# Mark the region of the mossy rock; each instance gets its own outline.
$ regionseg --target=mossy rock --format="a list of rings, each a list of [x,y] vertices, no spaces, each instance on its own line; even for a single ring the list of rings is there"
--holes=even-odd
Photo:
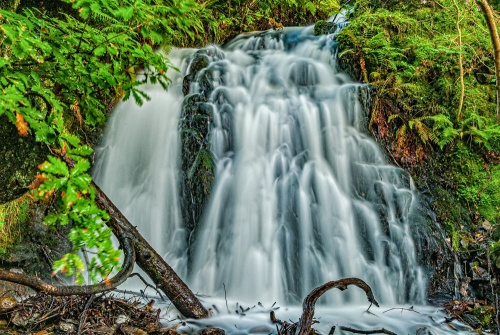
[[[334,32],[335,28],[335,26],[333,22],[323,21],[325,20],[319,20],[321,21],[317,21],[314,26],[314,34],[317,35],[329,34]]]
[[[29,186],[33,180],[38,170],[37,167],[40,163],[44,162],[49,152],[45,146],[37,143],[32,136],[23,137],[19,136],[16,127],[4,116],[0,118],[0,157],[2,157],[2,163],[0,166],[0,203],[4,203],[17,198],[29,190]]]
[[[203,70],[207,68],[211,61],[215,60],[219,60],[224,58],[224,54],[218,49],[214,47],[211,47],[199,50],[192,55],[188,61],[188,66],[187,73],[183,81],[183,94],[187,96],[190,92],[190,86],[192,81],[196,80]]]

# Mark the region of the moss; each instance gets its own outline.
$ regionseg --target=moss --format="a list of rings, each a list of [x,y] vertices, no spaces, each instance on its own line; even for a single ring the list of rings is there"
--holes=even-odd
[[[333,33],[334,27],[334,26],[333,22],[329,22],[322,20],[318,21],[317,21],[314,26],[314,34],[317,35],[328,34]]]
[[[0,256],[6,255],[10,248],[15,244],[21,241],[25,232],[29,232],[30,230],[26,229],[30,224],[30,219],[33,215],[33,209],[35,205],[30,195],[27,194],[19,198],[1,205],[0,206]]]
[[[456,184],[456,193],[458,198],[467,205],[471,213],[478,213],[478,219],[484,219],[494,223],[500,223],[500,165],[496,164],[490,164],[486,161],[476,152],[469,147],[463,144],[458,144],[453,154],[449,155],[451,163],[451,176]]]
[[[484,67],[492,67],[491,47],[488,35],[475,33],[478,26],[484,25],[482,16],[473,3],[458,3],[463,18],[460,22],[463,41],[463,47],[448,42],[458,38],[456,23],[457,12],[453,2],[448,0],[438,6],[433,2],[409,1],[374,1],[358,0],[350,25],[342,31],[338,37],[342,63],[355,79],[363,79],[373,85],[376,92],[372,106],[370,126],[373,133],[398,163],[414,172],[422,171],[424,175],[421,179],[438,183],[433,188],[434,196],[438,202],[445,198],[442,209],[438,204],[437,210],[443,223],[460,224],[471,219],[463,212],[470,210],[493,222],[498,220],[498,168],[490,163],[485,171],[483,158],[488,148],[499,150],[499,132],[494,115],[495,107],[495,93],[492,85],[482,85],[477,79],[476,73],[487,72]],[[459,54],[463,55],[465,74],[464,78],[466,95],[461,115],[457,115],[460,95],[459,74]],[[446,171],[439,167],[432,169],[436,176],[428,177],[428,169],[419,169],[418,165],[428,165],[439,156],[438,162],[446,165],[452,170]],[[443,177],[454,182],[439,183]],[[450,153],[442,157],[441,148]],[[455,209],[447,208],[446,203],[452,203]]]

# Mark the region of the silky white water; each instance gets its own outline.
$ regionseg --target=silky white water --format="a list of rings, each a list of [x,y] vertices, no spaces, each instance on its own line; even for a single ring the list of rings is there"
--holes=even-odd
[[[205,93],[213,107],[212,123],[208,124],[210,145],[215,165],[215,182],[202,220],[191,238],[182,223],[179,193],[179,141],[178,126],[183,96],[181,91],[184,72],[168,72],[172,82],[168,93],[153,85],[144,89],[153,99],[140,108],[130,100],[117,107],[107,127],[103,142],[96,151],[95,180],[118,207],[189,285],[194,292],[251,305],[261,302],[268,307],[275,301],[279,306],[297,306],[312,288],[327,281],[358,276],[370,285],[378,301],[386,306],[425,303],[426,277],[417,262],[410,227],[417,219],[418,196],[407,173],[388,163],[377,145],[366,133],[366,117],[359,99],[361,86],[336,70],[336,46],[332,36],[313,37],[310,28],[290,28],[282,32],[239,37],[216,52],[207,68],[199,72],[198,77],[211,78],[211,92],[194,80],[189,93]],[[362,313],[359,306],[368,307],[363,291],[353,287],[346,291],[326,295],[320,302],[340,306],[351,306],[331,318],[343,318],[347,324],[371,327],[373,323],[362,321],[370,313]],[[410,313],[411,326],[405,326],[398,316],[381,318],[410,333],[421,327],[435,327],[438,322],[428,316],[438,311],[426,307],[426,314]],[[168,57],[182,71],[189,70],[189,62],[196,50],[174,50]],[[217,310],[226,315],[224,304],[219,303]],[[298,309],[290,307],[291,315],[298,318]],[[343,314],[352,309],[352,322]],[[231,317],[243,318],[232,310]],[[233,319],[224,319],[232,328]],[[215,324],[218,317],[206,322]]]
[[[195,239],[193,265],[190,280],[195,287],[209,294],[220,296],[225,290],[228,295],[249,302],[257,298],[287,303],[300,301],[314,287],[329,280],[355,276],[366,281],[378,294],[382,303],[425,302],[425,278],[416,261],[408,220],[417,202],[417,196],[401,170],[388,164],[375,143],[365,133],[363,111],[358,101],[359,85],[353,83],[343,74],[335,72],[334,41],[325,36],[319,38],[303,35],[304,31],[294,30],[279,38],[272,34],[262,36],[242,37],[230,43],[224,51],[224,58],[213,62],[205,71],[212,71],[214,89],[209,98],[214,107],[211,146],[217,165],[216,180],[205,217]],[[343,295],[342,300],[361,302],[364,294],[355,291]],[[192,85],[192,93],[201,89]]]

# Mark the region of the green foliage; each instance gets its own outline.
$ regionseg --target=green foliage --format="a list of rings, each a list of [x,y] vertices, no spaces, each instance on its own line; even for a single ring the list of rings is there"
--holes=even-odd
[[[453,154],[451,167],[455,180],[458,195],[468,206],[471,212],[478,212],[481,217],[491,222],[500,222],[500,165],[494,164],[490,165],[486,165],[478,154],[474,152],[466,145],[459,144]]]
[[[82,132],[105,123],[108,106],[123,95],[125,100],[132,96],[139,105],[150,98],[138,88],[144,82],[158,83],[166,90],[170,81],[165,75],[171,65],[166,57],[154,51],[155,46],[167,46],[172,43],[180,44],[195,41],[204,30],[203,23],[195,16],[205,9],[192,0],[173,0],[166,2],[151,0],[138,1],[132,0],[121,1],[113,0],[68,0],[79,15],[61,14],[55,17],[36,10],[25,10],[21,13],[0,9],[0,72],[0,115],[5,114],[16,126],[20,136],[34,135],[37,141],[47,144],[54,155],[39,166],[40,172],[31,186],[37,189],[38,198],[49,198],[55,196],[56,211],[47,215],[43,221],[49,225],[73,224],[69,237],[73,245],[73,251],[54,264],[54,271],[76,276],[78,283],[83,281],[81,273],[85,268],[76,251],[89,248],[97,253],[88,266],[93,279],[106,278],[111,271],[119,267],[120,252],[112,247],[111,232],[104,224],[109,218],[106,212],[98,208],[95,202],[95,190],[90,186],[91,178],[87,173],[90,166],[89,157],[93,150],[80,139]],[[74,166],[70,167],[61,158],[74,160]],[[138,69],[147,69],[142,76],[135,76]]]
[[[389,150],[395,160],[415,173],[420,187],[429,188],[435,200],[433,205],[439,220],[447,229],[451,247],[470,261],[489,271],[494,263],[500,268],[500,135],[496,117],[496,98],[492,47],[484,17],[474,1],[467,2],[450,0],[428,1],[380,1],[358,0],[349,25],[339,34],[340,62],[354,78],[370,83],[377,90],[373,103],[370,125],[372,131]],[[490,325],[492,312],[487,305],[473,310],[484,326]]]
[[[324,19],[336,12],[340,7],[337,0],[239,0],[234,0],[230,2],[219,0],[210,0],[203,3],[204,7],[212,13],[208,16],[213,18],[214,23],[208,25],[207,30],[214,32],[215,42],[223,42],[237,34],[247,31],[274,29],[281,29],[284,25],[288,26],[310,24],[320,19]]]
[[[356,1],[356,9],[350,25],[340,33],[341,58],[347,56],[359,63],[360,77],[374,86],[377,93],[371,125],[380,138],[390,143],[395,151],[394,157],[404,164],[413,165],[430,156],[436,147],[445,150],[462,141],[482,150],[499,150],[499,129],[495,117],[495,87],[478,82],[478,75],[489,77],[494,66],[489,36],[481,13],[473,2],[457,2],[459,13],[451,0],[440,1],[439,5],[429,4],[394,2],[391,12],[369,1]],[[460,56],[463,62],[465,93],[463,109],[458,111],[461,93],[460,84]],[[457,23],[460,28],[461,44]]]

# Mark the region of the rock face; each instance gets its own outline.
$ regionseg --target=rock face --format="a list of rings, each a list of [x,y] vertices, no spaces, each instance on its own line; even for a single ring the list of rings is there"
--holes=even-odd
[[[48,152],[46,147],[36,142],[32,136],[24,137],[19,136],[16,128],[4,115],[0,119],[0,157],[2,157],[2,164],[0,164],[0,203],[4,203],[17,198],[27,191],[37,172],[37,166],[45,160]]]
[[[0,254],[0,266],[9,269],[21,269],[25,272],[38,275],[45,278],[50,278],[51,267],[48,260],[58,260],[67,252],[71,251],[71,245],[67,237],[68,228],[64,229],[57,229],[45,226],[42,222],[48,207],[46,203],[36,203],[29,201],[23,209],[18,209],[24,213],[18,216],[14,224],[18,226],[22,235],[15,244],[7,248],[7,254]],[[30,185],[38,171],[37,166],[45,160],[49,152],[45,146],[37,143],[32,136],[24,137],[19,136],[16,127],[3,115],[0,119],[0,155],[3,159],[0,165],[0,203],[5,203],[16,199],[28,191]]]
[[[211,93],[218,80],[223,80],[216,73],[221,69],[211,69],[209,65],[211,61],[223,58],[223,54],[215,48],[207,48],[198,51],[191,57],[183,84],[183,92],[186,96],[183,102],[180,122],[179,124],[182,146],[181,172],[182,186],[182,199],[181,204],[185,227],[192,232],[200,220],[214,180],[214,167],[210,145],[210,129],[213,118],[213,106],[209,101]]]

